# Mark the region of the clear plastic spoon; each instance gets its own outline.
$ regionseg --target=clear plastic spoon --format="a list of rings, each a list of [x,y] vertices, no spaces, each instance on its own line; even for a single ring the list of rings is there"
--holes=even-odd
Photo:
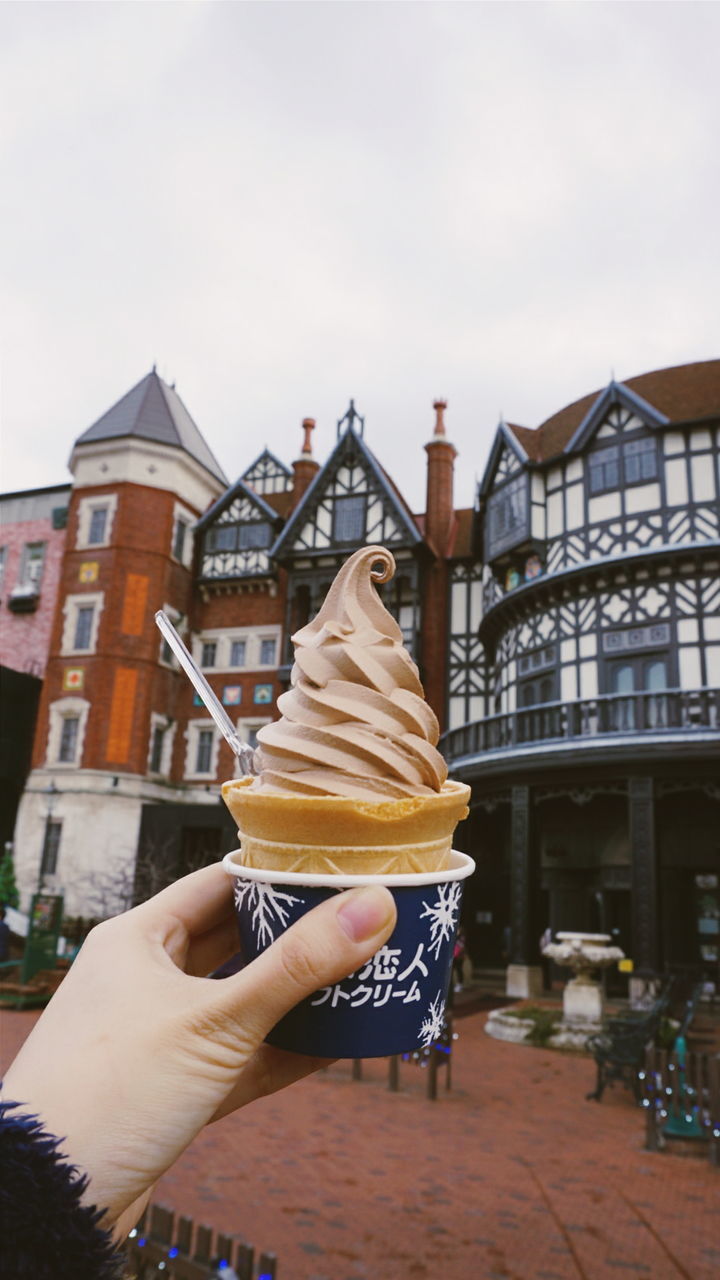
[[[214,721],[238,759],[241,774],[247,776],[256,773],[254,762],[254,749],[240,739],[234,725],[195,662],[166,613],[161,610],[155,613],[155,621],[162,635],[174,653]]]

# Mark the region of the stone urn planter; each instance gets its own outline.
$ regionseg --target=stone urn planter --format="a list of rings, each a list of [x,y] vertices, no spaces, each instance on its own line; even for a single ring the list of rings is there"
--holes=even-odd
[[[623,950],[611,944],[610,935],[579,932],[559,932],[556,936],[557,940],[545,946],[542,952],[560,966],[570,968],[573,973],[563,992],[563,1011],[562,1030],[574,1041],[579,1036],[585,1038],[599,1029],[604,1014],[604,1000],[602,987],[593,975],[624,958]]]

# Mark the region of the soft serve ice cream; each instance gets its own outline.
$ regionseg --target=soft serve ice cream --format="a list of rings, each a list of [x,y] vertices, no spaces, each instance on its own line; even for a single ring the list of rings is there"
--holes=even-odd
[[[438,793],[447,777],[447,767],[436,747],[439,731],[436,717],[426,702],[416,666],[404,646],[400,627],[382,604],[373,584],[387,581],[395,572],[395,561],[387,549],[373,545],[355,553],[339,572],[317,617],[294,635],[295,657],[290,689],[277,700],[282,719],[263,728],[258,735],[259,787],[294,793],[347,796],[369,800]]]
[[[356,552],[341,568],[318,615],[293,636],[295,656],[290,689],[277,700],[282,719],[264,727],[258,735],[257,777],[224,783],[223,796],[239,826],[243,865],[297,871],[385,874],[440,870],[448,864],[454,827],[467,813],[468,786],[447,781],[447,767],[436,747],[439,732],[436,717],[425,701],[417,669],[404,646],[399,626],[383,605],[373,584],[387,581],[395,573],[395,560],[386,548],[371,545]]]

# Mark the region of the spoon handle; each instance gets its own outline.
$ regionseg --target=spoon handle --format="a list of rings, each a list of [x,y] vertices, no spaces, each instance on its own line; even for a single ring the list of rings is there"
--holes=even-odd
[[[161,633],[177,658],[214,721],[238,759],[241,771],[245,775],[255,774],[253,749],[240,739],[233,723],[194,660],[166,613],[161,610],[155,613],[155,621]]]

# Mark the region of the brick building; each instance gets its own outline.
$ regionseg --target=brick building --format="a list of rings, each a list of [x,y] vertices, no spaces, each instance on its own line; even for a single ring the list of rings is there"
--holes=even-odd
[[[233,771],[231,754],[161,642],[152,617],[161,606],[171,615],[246,741],[275,713],[276,698],[289,679],[292,633],[315,613],[340,563],[360,544],[380,541],[394,552],[398,572],[383,594],[420,668],[426,692],[446,732],[442,742],[453,772],[473,784],[472,815],[459,839],[480,861],[466,894],[467,938],[478,963],[497,963],[511,925],[511,984],[529,991],[537,979],[537,938],[544,927],[614,927],[643,965],[717,963],[712,934],[720,858],[717,845],[720,652],[720,525],[718,495],[720,362],[704,362],[617,382],[569,406],[535,429],[501,423],[473,509],[454,508],[454,448],[446,432],[444,402],[438,401],[427,441],[426,509],[415,515],[369,446],[363,419],[351,401],[323,466],[312,456],[313,419],[305,419],[298,457],[289,466],[264,449],[230,485],[179,397],[153,371],[77,440],[72,452],[67,518],[33,758],[16,830],[16,868],[25,896],[39,881],[62,886],[70,912],[112,911],[143,887],[232,846],[234,834],[217,796],[217,783]],[[679,850],[689,814],[695,831],[692,855]]]

